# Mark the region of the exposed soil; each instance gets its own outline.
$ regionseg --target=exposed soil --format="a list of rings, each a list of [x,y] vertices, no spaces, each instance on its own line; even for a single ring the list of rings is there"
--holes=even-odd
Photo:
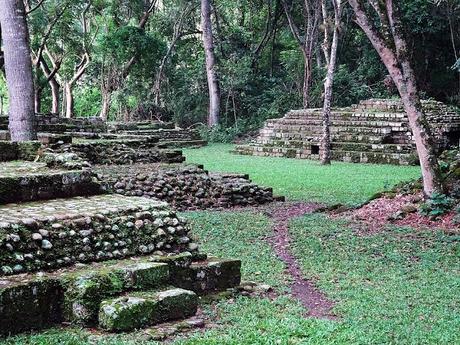
[[[386,229],[386,225],[391,224],[398,226],[408,226],[415,229],[428,229],[448,230],[459,229],[460,226],[453,224],[454,210],[434,220],[429,217],[421,215],[418,211],[419,205],[422,198],[421,192],[417,194],[403,195],[399,194],[392,198],[386,197],[379,198],[370,202],[362,207],[358,209],[339,214],[340,217],[344,217],[362,224],[363,226],[360,232],[363,235],[377,233]],[[392,216],[403,210],[408,208],[413,210],[401,215],[401,219],[392,219]]]
[[[277,256],[286,264],[286,272],[292,277],[291,292],[294,297],[300,301],[307,310],[307,316],[317,318],[334,319],[337,317],[331,312],[335,302],[328,299],[315,285],[312,281],[304,278],[299,264],[290,251],[291,239],[289,233],[289,221],[294,218],[311,213],[320,208],[321,205],[313,203],[275,203],[276,207],[270,210],[270,216],[274,222],[273,229],[273,236],[267,239],[273,247]]]

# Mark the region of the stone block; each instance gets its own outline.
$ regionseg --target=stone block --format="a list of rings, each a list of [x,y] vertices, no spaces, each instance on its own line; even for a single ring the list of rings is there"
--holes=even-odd
[[[175,274],[171,275],[171,280],[174,285],[201,294],[212,291],[219,291],[234,287],[240,284],[241,278],[241,260],[230,260],[211,258],[201,262],[194,262],[191,266],[177,269]]]
[[[19,279],[17,281],[9,282],[0,280],[0,335],[10,335],[25,331],[41,329],[62,321],[62,312],[63,290],[60,282],[56,279],[36,279],[24,282]]]
[[[129,295],[109,300],[103,301],[99,313],[99,325],[103,328],[110,331],[128,331],[156,324],[165,321],[188,317],[194,315],[197,309],[198,301],[197,295],[193,292],[182,289],[175,288],[158,292],[144,292],[139,294]]]

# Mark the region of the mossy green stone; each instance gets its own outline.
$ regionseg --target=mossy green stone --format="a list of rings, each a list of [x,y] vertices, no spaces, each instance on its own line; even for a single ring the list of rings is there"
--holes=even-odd
[[[39,329],[47,327],[54,323],[62,321],[62,313],[61,309],[63,297],[63,290],[60,282],[56,279],[51,279],[39,279],[27,282],[22,282],[4,285],[0,281],[0,335],[9,335],[33,329]]]
[[[111,331],[128,331],[170,320],[181,318],[185,318],[195,314],[197,309],[198,299],[196,293],[182,289],[176,288],[158,292],[144,292],[105,301],[102,302],[99,314],[99,323],[102,328]]]

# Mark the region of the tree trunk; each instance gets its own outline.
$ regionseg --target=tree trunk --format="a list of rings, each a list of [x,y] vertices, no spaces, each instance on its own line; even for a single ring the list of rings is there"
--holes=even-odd
[[[330,120],[332,100],[333,90],[333,83],[336,66],[340,24],[341,20],[341,8],[340,2],[335,4],[335,16],[333,38],[330,50],[327,55],[326,59],[329,59],[327,73],[324,85],[323,121],[322,126],[323,126],[321,142],[321,165],[331,165],[331,149]],[[326,27],[324,31],[328,31]],[[326,32],[324,36],[328,36]],[[325,47],[326,51],[329,47]]]
[[[357,22],[371,42],[385,65],[397,88],[400,95],[409,120],[409,124],[413,134],[420,163],[424,187],[424,192],[427,197],[431,196],[435,193],[442,193],[443,189],[441,180],[441,176],[430,129],[425,117],[418,94],[414,73],[409,60],[405,42],[400,32],[401,26],[397,11],[393,11],[393,5],[391,0],[386,0],[385,7],[387,11],[387,18],[391,27],[391,32],[380,33],[376,26],[372,23],[372,15],[367,14],[360,0],[348,0],[355,13]],[[394,45],[389,45],[383,37],[392,37]]]
[[[42,90],[40,87],[36,86],[34,90],[34,112],[37,114],[41,113],[41,98]]]
[[[21,141],[36,140],[37,138],[34,108],[34,90],[28,31],[23,0],[0,0],[0,24],[2,28],[2,35],[4,54],[6,79],[9,92],[9,128],[11,136],[11,140],[16,142]]]
[[[49,82],[51,88],[52,104],[51,113],[55,114],[59,114],[59,102],[60,90],[60,86],[58,82],[54,79],[51,79]]]
[[[66,82],[64,86],[65,96],[65,117],[67,118],[71,118],[73,117],[74,109],[74,99],[73,95],[72,84],[67,82]]]
[[[312,60],[313,62],[312,56],[305,53],[303,54],[304,58],[304,70],[303,91],[303,106],[306,110],[310,105],[310,88],[312,80]]]
[[[107,121],[110,112],[111,98],[111,93],[109,92],[104,92],[103,90],[102,97],[102,107],[101,111],[100,116],[102,120]]]
[[[203,33],[202,36],[205,53],[206,67],[209,95],[208,127],[211,127],[217,125],[219,121],[220,107],[220,91],[216,67],[214,51],[211,16],[211,9],[210,0],[201,0],[201,24]]]

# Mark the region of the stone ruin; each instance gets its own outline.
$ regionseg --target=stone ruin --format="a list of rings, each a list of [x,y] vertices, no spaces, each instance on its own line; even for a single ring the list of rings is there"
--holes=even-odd
[[[197,312],[200,295],[233,289],[241,283],[240,260],[214,258],[200,252],[186,221],[176,213],[176,209],[199,209],[263,203],[274,200],[271,190],[251,183],[247,176],[230,174],[210,174],[201,167],[182,163],[184,159],[178,147],[205,144],[195,133],[156,123],[105,124],[97,120],[57,120],[53,117],[39,117],[40,141],[21,143],[0,141],[0,337],[34,329],[41,329],[65,322],[82,326],[98,327],[109,332],[131,331],[171,320],[188,318]],[[3,120],[3,138],[7,139]]]
[[[417,164],[417,159],[413,137],[409,127],[407,116],[400,100],[376,99],[369,99],[347,108],[333,109],[331,116],[331,134],[332,158],[339,161],[359,163],[377,163],[403,165]],[[320,141],[322,130],[322,109],[304,109],[289,111],[283,118],[267,120],[258,137],[251,143],[237,146],[234,152],[245,155],[268,156],[318,160],[320,152]],[[458,146],[460,138],[460,116],[458,112],[442,103],[431,101],[423,101],[423,107],[434,135],[437,147],[440,151],[452,146]]]

